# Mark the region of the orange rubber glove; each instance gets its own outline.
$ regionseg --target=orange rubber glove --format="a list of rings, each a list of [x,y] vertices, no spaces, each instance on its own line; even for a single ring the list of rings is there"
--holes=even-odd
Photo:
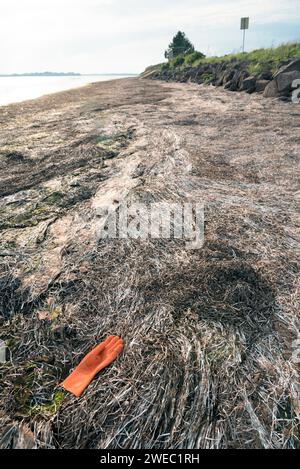
[[[111,364],[123,350],[123,340],[116,336],[109,336],[107,339],[86,355],[85,357],[69,376],[61,385],[63,387],[68,391],[79,397],[81,396],[83,392],[97,374],[104,368]]]

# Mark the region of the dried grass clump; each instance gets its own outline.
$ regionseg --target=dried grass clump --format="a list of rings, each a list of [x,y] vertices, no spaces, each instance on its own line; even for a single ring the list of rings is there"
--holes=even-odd
[[[51,417],[50,446],[66,448],[187,448],[204,447],[219,448],[248,446],[269,448],[297,446],[297,419],[290,399],[298,397],[293,365],[283,360],[283,347],[274,329],[276,305],[273,287],[253,267],[232,255],[232,249],[224,245],[211,245],[185,259],[183,243],[167,242],[104,242],[82,259],[89,268],[84,275],[77,274],[77,284],[58,282],[47,293],[64,312],[55,325],[49,320],[38,321],[35,311],[27,316],[17,314],[9,325],[9,335],[16,341],[11,346],[15,360],[5,371],[5,387],[1,392],[6,414],[39,422]],[[58,390],[57,385],[88,350],[111,333],[122,335],[126,345],[123,356],[97,379],[79,401],[68,395],[60,402],[57,409],[52,405]],[[68,310],[74,311],[71,316],[66,315]],[[220,256],[217,267],[215,259]]]

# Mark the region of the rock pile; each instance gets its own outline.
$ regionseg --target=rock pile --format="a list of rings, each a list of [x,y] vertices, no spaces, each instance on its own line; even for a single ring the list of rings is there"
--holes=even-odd
[[[288,97],[296,87],[300,85],[300,59],[293,61],[286,65],[280,68],[271,81],[269,82],[264,91],[264,97],[279,97],[281,96]],[[297,84],[297,79],[299,81]]]
[[[255,92],[262,93],[265,97],[272,98],[280,98],[287,99],[291,97],[292,91],[300,85],[300,59],[295,60],[291,60],[281,63],[278,70],[275,74],[266,67],[266,70],[258,74],[251,74],[249,71],[249,62],[239,62],[235,60],[229,62],[208,63],[202,64],[197,67],[181,68],[173,68],[162,65],[160,68],[152,68],[148,73],[144,73],[141,77],[169,81],[202,83],[211,84],[215,86],[221,86],[231,91],[244,91],[250,94]]]

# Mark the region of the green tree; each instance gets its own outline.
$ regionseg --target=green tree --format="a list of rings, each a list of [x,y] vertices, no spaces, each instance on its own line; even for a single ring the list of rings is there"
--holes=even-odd
[[[175,58],[176,57],[180,55],[186,55],[191,53],[195,50],[193,45],[186,36],[184,32],[179,31],[174,37],[168,49],[165,53],[165,57],[169,59]]]

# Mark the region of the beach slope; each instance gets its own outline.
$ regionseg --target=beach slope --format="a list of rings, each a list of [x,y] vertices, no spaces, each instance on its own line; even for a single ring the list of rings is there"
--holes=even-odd
[[[22,103],[0,108],[0,322],[2,346],[7,351],[7,362],[0,364],[0,447],[76,448],[293,448],[299,446],[299,389],[296,339],[299,331],[299,226],[300,106],[202,85],[169,83],[132,78],[100,83]],[[205,241],[202,249],[188,250],[185,240],[163,239],[100,239],[97,235],[102,219],[101,207],[107,205],[118,209],[123,202],[139,202],[149,206],[158,202],[203,204],[205,213]],[[79,400],[58,387],[87,352],[109,335],[119,335],[125,340],[122,356],[95,379]]]

